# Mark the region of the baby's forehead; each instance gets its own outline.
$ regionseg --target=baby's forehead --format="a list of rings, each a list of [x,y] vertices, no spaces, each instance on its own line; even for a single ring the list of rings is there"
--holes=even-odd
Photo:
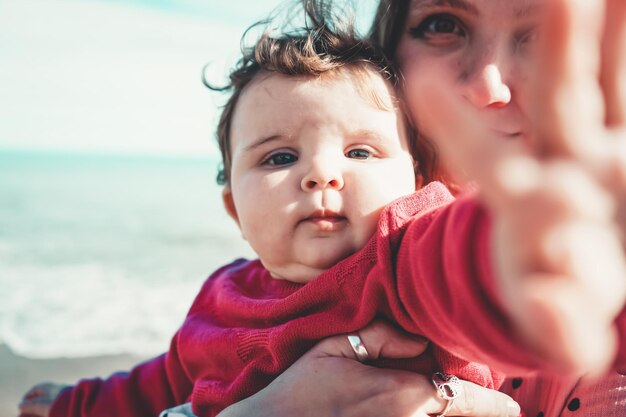
[[[388,77],[372,64],[368,63],[357,63],[359,64],[345,65],[329,70],[317,75],[290,75],[279,72],[269,71],[263,70],[258,73],[247,87],[252,89],[263,86],[264,82],[275,77],[285,77],[294,81],[298,82],[319,84],[321,86],[332,88],[334,83],[340,82],[350,84],[358,94],[364,101],[378,110],[393,112],[399,110],[398,101],[395,89]]]
[[[370,63],[366,65],[356,66],[352,68],[345,68],[343,76],[354,83],[357,90],[362,97],[376,108],[385,111],[396,111],[398,108],[398,101],[395,88],[386,76],[380,72],[380,70]]]

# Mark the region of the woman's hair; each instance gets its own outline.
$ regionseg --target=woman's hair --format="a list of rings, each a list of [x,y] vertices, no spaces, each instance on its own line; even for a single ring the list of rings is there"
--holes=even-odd
[[[259,22],[251,26],[242,37],[242,55],[229,77],[229,81],[226,85],[217,87],[204,80],[205,85],[214,91],[232,91],[222,110],[217,127],[217,139],[222,157],[222,166],[218,174],[217,181],[221,184],[228,184],[230,180],[231,160],[230,140],[232,121],[236,106],[246,86],[261,73],[275,73],[291,76],[307,76],[316,77],[349,70],[358,82],[367,85],[368,77],[377,73],[393,85],[396,91],[399,80],[394,66],[380,47],[367,38],[358,36],[352,21],[344,19],[340,24],[331,19],[330,10],[325,3],[312,0],[301,0],[304,9],[305,23],[302,28],[276,33],[266,29],[251,48],[243,46],[244,40],[249,32],[261,26],[267,28],[268,21]],[[413,130],[406,123],[410,149],[416,163],[416,180],[419,185],[430,180],[429,162],[422,156],[414,138]],[[397,104],[403,109],[402,103]]]
[[[369,34],[369,38],[376,44],[380,46],[389,57],[393,58],[405,26],[409,8],[410,0],[380,0]]]
[[[409,12],[410,0],[380,0],[368,37],[374,44],[379,45],[390,59],[395,62],[396,53],[400,40],[405,29],[407,17]],[[415,153],[424,175],[425,183],[435,180],[445,183],[454,194],[461,191],[460,187],[448,176],[440,165],[437,148],[431,141],[419,134],[419,126],[414,126],[412,119],[408,116],[409,125],[413,127]],[[400,91],[399,96],[405,94]]]

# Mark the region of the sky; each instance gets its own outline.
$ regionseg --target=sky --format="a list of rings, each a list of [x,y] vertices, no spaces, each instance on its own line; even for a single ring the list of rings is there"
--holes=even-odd
[[[214,130],[219,105],[224,97],[210,91],[201,84],[202,67],[207,63],[212,79],[218,80],[237,58],[241,33],[252,23],[265,16],[279,4],[281,0],[0,0],[0,144],[1,149],[63,150],[122,153],[215,154]]]

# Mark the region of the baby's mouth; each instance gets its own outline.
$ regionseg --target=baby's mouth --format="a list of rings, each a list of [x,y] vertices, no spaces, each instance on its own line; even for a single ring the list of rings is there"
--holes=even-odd
[[[334,212],[326,210],[321,210],[313,213],[309,216],[302,220],[302,222],[308,224],[312,225],[321,231],[330,232],[337,231],[341,229],[346,226],[347,221],[346,217]]]

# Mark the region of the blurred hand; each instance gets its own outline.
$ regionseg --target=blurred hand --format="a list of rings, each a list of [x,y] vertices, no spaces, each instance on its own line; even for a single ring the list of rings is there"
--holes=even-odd
[[[626,264],[623,241],[626,224],[626,3],[622,0],[546,0],[546,16],[532,52],[529,115],[534,131],[528,141],[506,140],[489,131],[474,108],[458,100],[451,92],[441,88],[439,101],[431,104],[450,112],[452,120],[463,120],[461,132],[452,122],[433,134],[442,152],[446,166],[456,168],[455,176],[473,179],[479,184],[481,196],[493,215],[493,236],[494,267],[500,281],[505,306],[531,348],[542,354],[556,371],[567,373],[602,372],[612,362],[616,348],[616,334],[613,324],[626,299]]]

